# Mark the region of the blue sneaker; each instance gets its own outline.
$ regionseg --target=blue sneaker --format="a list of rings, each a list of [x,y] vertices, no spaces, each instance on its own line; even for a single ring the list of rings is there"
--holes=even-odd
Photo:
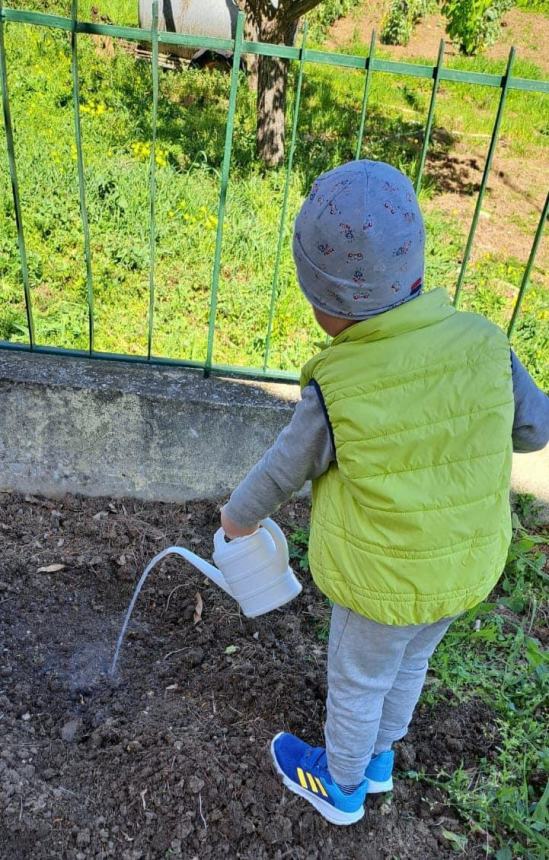
[[[367,779],[363,781],[352,794],[345,794],[332,779],[328,771],[325,749],[312,747],[298,738],[288,733],[278,733],[271,742],[271,753],[276,770],[283,777],[283,781],[288,789],[309,801],[329,822],[339,825],[350,825],[360,820],[364,814],[364,802],[367,792]]]
[[[373,756],[365,772],[365,775],[368,787],[368,793],[372,794],[384,792],[392,791],[393,787],[393,781],[392,776],[394,761],[394,752],[390,750],[382,752],[377,755]]]

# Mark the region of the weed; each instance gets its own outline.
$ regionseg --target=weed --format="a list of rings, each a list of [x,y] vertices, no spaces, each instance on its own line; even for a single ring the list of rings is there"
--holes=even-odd
[[[304,572],[309,572],[308,548],[309,532],[309,528],[298,528],[289,536],[289,548],[290,560],[294,566],[297,565],[298,569]]]
[[[521,524],[526,528],[534,528],[540,525],[541,521],[541,508],[539,502],[533,494],[517,493],[514,498],[513,504],[516,515]]]
[[[461,767],[453,773],[439,773],[434,780],[423,775],[424,779],[435,782],[446,791],[451,801],[474,827],[482,829],[499,857],[525,857],[540,858],[546,855],[548,842],[544,834],[547,822],[547,800],[549,792],[546,786],[549,763],[544,715],[549,689],[549,655],[542,648],[540,637],[547,624],[547,607],[544,597],[547,593],[546,554],[547,535],[527,533],[515,514],[513,538],[504,575],[490,600],[473,609],[456,621],[439,647],[432,661],[433,682],[426,686],[422,700],[433,703],[448,689],[461,701],[479,697],[489,703],[497,715],[499,741],[496,755],[491,759],[482,759],[474,773]],[[530,501],[523,500],[517,509],[531,515]]]

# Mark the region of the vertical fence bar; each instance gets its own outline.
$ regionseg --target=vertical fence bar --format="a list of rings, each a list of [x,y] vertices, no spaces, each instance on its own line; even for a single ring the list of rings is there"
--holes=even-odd
[[[289,149],[285,183],[278,238],[272,284],[268,326],[264,357],[263,368],[264,372],[268,366],[273,322],[277,293],[281,258],[286,221],[291,176],[295,151],[300,106],[304,66],[304,60],[308,26],[307,22],[304,23],[299,63],[299,69],[295,97],[291,140]]]
[[[415,187],[416,194],[419,194],[426,157],[429,144],[434,114],[436,100],[444,57],[445,43],[441,38],[437,61],[434,73],[434,77],[429,108],[424,134],[423,144],[416,178]]]
[[[546,197],[545,203],[537,228],[535,236],[528,260],[525,269],[517,298],[507,332],[508,337],[511,338],[522,303],[524,295],[528,285],[531,271],[537,254],[538,249],[543,233],[546,220],[549,213],[549,192]]]
[[[233,134],[243,37],[244,13],[240,12],[237,19],[230,87],[229,102],[220,186],[220,195],[218,207],[218,218],[211,291],[208,332],[207,352],[205,366],[205,375],[208,376],[212,364],[220,270],[226,200],[232,150]]]
[[[502,88],[497,112],[482,179],[472,222],[456,287],[454,298],[454,305],[458,306],[466,270],[472,247],[480,214],[485,191],[498,138],[500,126],[509,85],[515,56],[515,49],[511,48],[508,59],[506,71],[502,84]]]
[[[372,71],[371,66],[374,57],[376,44],[376,32],[374,28],[371,34],[371,38],[368,57],[366,61],[366,74],[363,95],[361,110],[361,115],[355,156],[355,160],[359,159],[361,154],[366,117],[367,105],[371,80],[371,75]]]
[[[150,259],[149,286],[148,332],[147,359],[151,359],[154,318],[155,288],[156,236],[156,149],[159,81],[158,64],[159,45],[158,34],[158,0],[154,0],[152,7],[151,49],[153,96],[152,121],[152,132],[149,177],[150,223],[149,253]]]
[[[9,99],[4,31],[3,4],[0,0],[0,79],[3,115],[6,138],[7,153],[14,208],[22,278],[24,291],[30,350],[34,349],[35,343],[34,327],[26,250],[16,163],[13,129]]]
[[[90,356],[94,350],[94,302],[92,266],[88,215],[86,201],[86,192],[81,127],[77,34],[76,30],[78,11],[78,0],[72,0],[71,9],[72,28],[71,37],[71,47],[74,123],[79,191],[79,201],[83,235],[84,253],[86,273],[86,289],[88,309],[88,344]]]

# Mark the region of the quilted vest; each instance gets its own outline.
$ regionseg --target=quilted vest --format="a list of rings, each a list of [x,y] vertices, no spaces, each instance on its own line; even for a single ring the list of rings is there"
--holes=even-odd
[[[438,288],[384,314],[352,325],[335,338],[330,346],[308,362],[302,370],[302,387],[313,381],[321,393],[332,430],[337,461],[314,483],[309,557],[312,575],[319,588],[333,601],[378,622],[396,625],[428,623],[470,608],[486,597],[502,573],[511,536],[509,497],[514,407],[509,344],[503,332],[480,315],[455,311],[445,291]]]

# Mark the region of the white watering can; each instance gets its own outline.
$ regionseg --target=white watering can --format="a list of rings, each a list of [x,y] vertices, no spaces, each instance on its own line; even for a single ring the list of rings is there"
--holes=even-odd
[[[261,522],[258,530],[251,535],[226,542],[224,530],[220,528],[214,536],[214,548],[213,559],[219,570],[208,565],[209,570],[204,571],[209,578],[215,571],[217,584],[237,600],[244,614],[251,618],[267,613],[289,602],[301,592],[302,587],[289,564],[289,555],[287,541],[280,527],[272,519],[266,519]]]
[[[187,549],[175,546],[165,549],[152,560],[146,572],[168,554],[178,554],[198,569],[239,603],[244,615],[253,618],[269,612],[289,602],[301,592],[302,588],[289,565],[288,546],[283,532],[272,519],[264,519],[254,534],[227,542],[224,531],[221,527],[215,534],[213,559],[216,567]]]
[[[219,567],[215,567],[185,548],[174,546],[166,548],[152,559],[145,569],[135,589],[119,635],[109,674],[114,676],[118,659],[132,612],[141,590],[149,574],[158,562],[170,554],[180,555],[236,600],[247,617],[254,618],[280,607],[298,595],[302,589],[289,564],[288,546],[284,534],[274,521],[266,518],[254,534],[227,542],[222,528],[215,533],[213,559]]]

